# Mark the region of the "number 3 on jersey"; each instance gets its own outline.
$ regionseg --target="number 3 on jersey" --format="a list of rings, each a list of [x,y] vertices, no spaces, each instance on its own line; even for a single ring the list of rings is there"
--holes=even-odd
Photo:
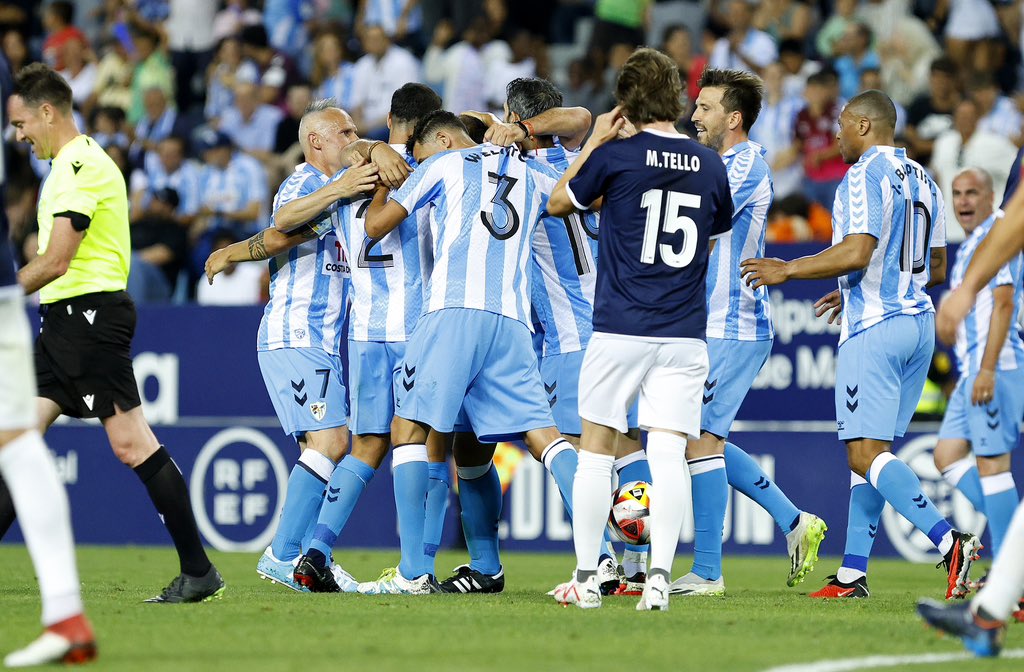
[[[698,233],[695,221],[690,217],[680,213],[680,209],[685,208],[699,209],[701,201],[701,195],[656,189],[651,189],[642,194],[641,207],[647,211],[641,257],[643,263],[654,264],[659,254],[663,263],[676,268],[686,267],[694,258],[698,240]],[[677,252],[672,244],[658,243],[659,232],[670,234],[682,231],[682,244]]]
[[[480,217],[483,224],[494,237],[499,240],[505,240],[515,235],[520,227],[520,217],[514,206],[509,200],[509,194],[518,181],[516,178],[488,171],[488,182],[495,185],[495,193],[490,202],[504,213],[504,224],[499,224],[494,212],[480,212]]]

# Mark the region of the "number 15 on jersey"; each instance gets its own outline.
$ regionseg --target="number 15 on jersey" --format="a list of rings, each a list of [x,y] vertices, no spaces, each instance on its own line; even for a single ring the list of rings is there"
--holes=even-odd
[[[698,231],[695,221],[690,217],[681,213],[681,209],[699,209],[701,204],[701,195],[657,189],[651,189],[643,193],[640,206],[646,210],[646,218],[641,258],[642,263],[654,264],[659,254],[663,263],[676,268],[683,268],[691,263],[695,255],[698,239]],[[682,243],[678,250],[671,244],[658,242],[659,232],[667,234],[682,233]]]

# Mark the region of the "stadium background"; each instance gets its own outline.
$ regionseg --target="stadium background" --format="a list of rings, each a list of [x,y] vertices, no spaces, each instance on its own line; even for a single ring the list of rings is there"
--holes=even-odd
[[[900,141],[945,184],[959,166],[981,162],[1002,184],[1013,168],[1022,120],[1016,97],[1020,52],[1020,3],[959,2],[950,11],[973,13],[941,17],[928,0],[865,2],[702,2],[425,0],[409,21],[399,21],[403,0],[246,2],[86,0],[75,3],[70,25],[61,3],[0,2],[1,70],[41,59],[61,68],[73,86],[82,129],[96,136],[122,166],[132,194],[133,293],[140,306],[134,359],[148,417],[188,478],[204,536],[217,549],[259,551],[270,538],[295,450],[276,422],[256,365],[255,336],[267,279],[262,263],[239,268],[209,291],[198,278],[202,261],[211,249],[264,227],[271,194],[294,162],[295,117],[310,96],[335,95],[356,117],[364,136],[380,136],[380,103],[391,98],[386,88],[414,78],[436,86],[450,109],[500,109],[504,83],[519,75],[548,75],[565,90],[567,104],[584,105],[596,114],[608,110],[617,68],[635,44],[654,44],[675,58],[694,98],[696,76],[705,65],[756,67],[767,80],[768,100],[753,135],[769,149],[778,191],[769,229],[769,255],[790,258],[820,249],[830,238],[827,194],[842,174],[827,145],[839,104],[864,84],[884,87],[901,107]],[[736,438],[802,507],[822,515],[836,532],[845,526],[848,474],[835,433],[832,400],[836,331],[813,317],[812,302],[831,288],[828,283],[789,284],[772,295],[777,337],[773,355],[743,407]],[[126,470],[118,468],[99,426],[66,422],[47,435],[72,499],[76,538],[86,544],[165,544],[169,541]],[[508,446],[502,453],[506,498],[502,531],[505,549],[569,550],[571,533],[558,497],[540,466]],[[9,140],[7,213],[24,261],[34,255],[34,203],[48,165],[28,159],[27,147]],[[346,546],[397,547],[390,479],[385,472],[372,482],[339,543]],[[938,478],[929,456],[937,424],[924,420],[896,447],[918,472],[934,501],[963,528],[979,529],[971,508]],[[765,513],[736,493],[727,520],[727,553],[785,553],[784,539]],[[924,561],[931,546],[888,510],[877,551]],[[460,543],[456,506],[446,526],[446,546]],[[933,370],[936,386],[947,387],[953,375],[939,360]],[[160,141],[169,136],[182,137],[183,162]],[[823,554],[841,553],[841,533],[827,538]],[[227,162],[215,153],[231,141]],[[686,524],[681,541],[692,539],[692,525]],[[228,135],[211,142],[210,130]]]

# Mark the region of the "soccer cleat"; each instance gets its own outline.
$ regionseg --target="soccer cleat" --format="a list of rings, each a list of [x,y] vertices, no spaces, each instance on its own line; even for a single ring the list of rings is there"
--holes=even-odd
[[[331,572],[342,593],[354,593],[358,592],[358,588],[359,582],[349,573],[336,563],[332,559]]]
[[[397,568],[386,568],[376,581],[358,583],[357,592],[361,594],[372,595],[398,594],[407,595],[425,595],[440,592],[436,581],[431,575],[426,574],[414,579],[405,579]]]
[[[659,574],[649,577],[645,583],[643,590],[641,599],[636,606],[636,611],[667,611],[669,607],[669,596],[670,588],[666,579]]]
[[[979,657],[993,657],[998,655],[1003,646],[1006,632],[1006,624],[1000,621],[983,619],[971,610],[971,604],[967,602],[950,605],[932,600],[926,599],[920,601],[917,606],[918,613],[929,625],[941,631],[960,638],[965,648]]]
[[[790,571],[787,580],[787,586],[792,587],[800,583],[813,570],[818,558],[818,551],[828,528],[822,519],[810,513],[802,512],[799,517],[799,521],[796,527],[786,535],[788,551],[791,563]]]
[[[866,598],[870,596],[867,584],[866,576],[860,576],[852,582],[846,583],[839,581],[836,575],[831,575],[826,578],[830,581],[821,589],[808,595],[808,597],[816,599],[855,598]]]
[[[4,659],[4,666],[11,668],[17,668],[53,664],[82,664],[96,659],[98,654],[92,628],[85,616],[81,614],[48,627],[39,637],[24,648],[8,654]]]
[[[327,566],[323,554],[317,553],[302,555],[295,567],[293,577],[296,583],[315,593],[337,593],[341,591],[332,569]]]
[[[674,595],[695,596],[719,596],[725,594],[724,576],[714,580],[709,580],[701,577],[692,572],[682,577],[672,582],[669,587],[669,593]],[[648,584],[650,581],[650,577],[648,577]]]
[[[1024,623],[1024,600],[1021,600],[1018,604],[1017,610],[1013,612],[1012,617],[1014,620],[1020,623]]]
[[[947,576],[947,582],[946,599],[959,599],[965,597],[969,591],[969,573],[973,562],[979,559],[979,552],[983,547],[976,535],[969,533],[952,531],[954,544],[945,555],[942,561],[935,566],[945,569]]]
[[[583,609],[600,608],[602,603],[600,588],[597,576],[592,576],[582,583],[574,578],[568,582],[558,585],[554,590],[549,592],[560,605],[567,606],[571,604]]]
[[[625,578],[613,594],[621,596],[637,596],[642,595],[647,576],[643,572],[639,572],[631,577]]]
[[[272,549],[268,546],[258,561],[256,570],[261,579],[267,580],[272,583],[284,586],[297,592],[309,592],[308,588],[296,582],[294,578],[295,562],[278,560],[272,553]]]
[[[614,593],[618,588],[621,582],[621,578],[616,564],[614,558],[606,557],[600,561],[597,570],[597,574],[600,590],[602,595],[609,595]]]
[[[225,582],[215,567],[212,564],[207,573],[201,577],[195,577],[180,573],[159,595],[145,600],[146,603],[174,604],[206,602],[221,598],[225,589]]]
[[[472,593],[502,593],[505,582],[502,568],[495,576],[488,575],[473,569],[468,565],[461,565],[454,569],[455,574],[439,583],[439,590],[443,593],[465,594]]]

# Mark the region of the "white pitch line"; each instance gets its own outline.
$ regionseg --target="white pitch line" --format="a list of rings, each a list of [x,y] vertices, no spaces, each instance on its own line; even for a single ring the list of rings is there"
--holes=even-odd
[[[974,655],[962,651],[961,653],[929,653],[902,655],[880,655],[855,658],[825,660],[808,663],[787,665],[769,668],[763,672],[842,672],[909,665],[923,665],[939,663],[975,660]],[[1006,659],[1024,658],[1024,649],[1003,650],[1000,657]]]

